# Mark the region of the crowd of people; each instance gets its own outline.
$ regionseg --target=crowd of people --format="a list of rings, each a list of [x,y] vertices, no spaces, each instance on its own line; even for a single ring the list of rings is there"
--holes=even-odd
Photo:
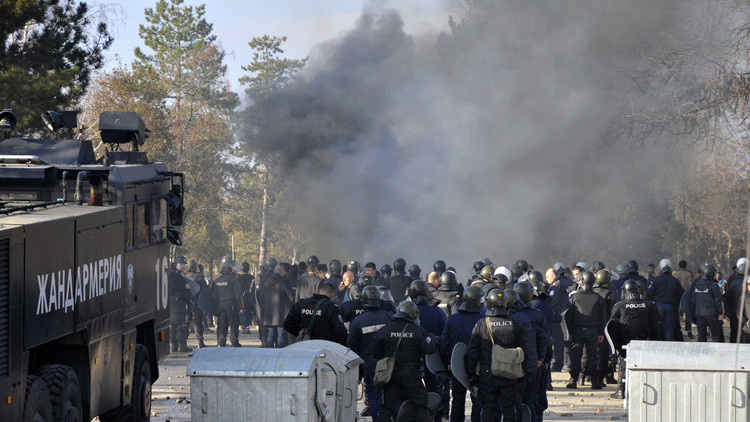
[[[592,390],[616,383],[615,399],[625,397],[624,366],[627,343],[634,339],[680,341],[693,337],[692,326],[696,325],[697,341],[750,341],[749,310],[742,300],[750,294],[745,282],[746,258],[740,259],[730,275],[724,279],[714,266],[703,263],[694,277],[683,260],[673,272],[671,260],[665,258],[656,265],[649,264],[644,278],[634,259],[611,270],[598,260],[589,267],[581,261],[569,268],[558,262],[542,273],[522,259],[511,266],[495,265],[487,258],[473,263],[473,274],[466,280],[459,280],[456,270],[439,259],[424,279],[417,264],[408,268],[403,257],[379,268],[371,261],[360,268],[358,261],[321,263],[315,255],[295,265],[269,258],[263,260],[256,276],[249,274],[249,266],[226,257],[215,280],[206,280],[201,265],[178,255],[170,277],[171,344],[174,352],[191,351],[185,343],[191,323],[200,348],[205,346],[203,335],[216,318],[217,346],[226,347],[228,333],[231,347],[239,347],[239,328],[249,332],[249,325],[257,325],[261,347],[274,348],[309,339],[328,340],[347,346],[363,359],[361,374],[366,390],[366,407],[362,414],[376,421],[391,421],[401,412],[421,420],[465,421],[466,394],[471,393],[471,421],[524,420],[541,421],[547,405],[546,392],[552,389],[550,372],[568,371],[570,377],[565,387],[574,390],[587,384]],[[507,375],[495,367],[508,350],[521,350],[517,376]],[[374,381],[378,360],[394,356],[396,365],[388,382],[378,386]],[[452,354],[459,343],[466,345],[465,359],[456,361]],[[447,370],[436,370],[426,363],[428,355],[441,361]],[[724,339],[724,318],[729,319],[730,338]],[[438,398],[434,406],[427,405],[430,395]],[[450,368],[452,360],[464,368]]]

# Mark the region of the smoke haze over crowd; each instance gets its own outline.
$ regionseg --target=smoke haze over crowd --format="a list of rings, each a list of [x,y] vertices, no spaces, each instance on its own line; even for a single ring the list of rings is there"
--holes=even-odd
[[[666,148],[636,149],[603,143],[626,108],[634,89],[625,71],[642,64],[634,60],[639,49],[648,48],[665,28],[675,24],[679,2],[635,0],[568,1],[487,1],[481,14],[457,7],[454,18],[459,25],[452,34],[407,34],[397,11],[374,5],[364,10],[350,31],[313,49],[308,63],[290,88],[252,105],[267,117],[255,136],[242,136],[249,151],[283,156],[279,164],[291,187],[283,194],[295,212],[292,226],[313,239],[312,252],[324,259],[372,260],[382,265],[400,256],[424,268],[440,257],[463,272],[473,261],[487,256],[500,265],[523,257],[539,267],[558,261],[645,258],[641,254],[654,251],[648,232],[662,220],[660,198],[654,198],[647,190],[667,164]]]

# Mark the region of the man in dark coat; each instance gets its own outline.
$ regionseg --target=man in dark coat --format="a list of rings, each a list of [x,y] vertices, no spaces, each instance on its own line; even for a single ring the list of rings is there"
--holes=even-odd
[[[406,275],[406,261],[402,258],[397,258],[393,263],[393,270],[394,274],[387,280],[395,303],[399,303],[406,298],[406,291],[412,280],[412,278]]]
[[[677,335],[681,335],[678,318],[679,304],[682,296],[685,292],[681,285],[679,280],[672,276],[671,265],[664,259],[663,266],[660,268],[661,274],[651,280],[646,292],[647,297],[652,300],[656,304],[664,324],[665,336],[665,341],[676,341]],[[630,278],[637,281],[639,279]]]
[[[294,296],[289,282],[285,277],[289,264],[285,263],[280,263],[276,267],[273,273],[269,275],[268,279],[263,281],[260,291],[259,302],[263,303],[263,310],[262,323],[267,327],[268,333],[265,347],[272,347],[283,348],[288,344],[287,334],[282,325],[285,318],[291,309]]]

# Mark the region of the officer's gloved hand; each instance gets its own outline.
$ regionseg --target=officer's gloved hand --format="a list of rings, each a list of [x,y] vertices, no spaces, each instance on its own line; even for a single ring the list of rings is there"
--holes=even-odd
[[[479,375],[477,374],[470,374],[468,379],[470,386],[478,386],[479,380]]]

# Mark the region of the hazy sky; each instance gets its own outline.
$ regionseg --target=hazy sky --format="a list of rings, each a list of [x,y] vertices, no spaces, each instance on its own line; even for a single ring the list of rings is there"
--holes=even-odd
[[[414,0],[407,2],[395,2],[360,0],[320,0],[316,1],[294,0],[185,0],[184,5],[206,5],[205,19],[213,25],[214,33],[222,44],[227,54],[228,77],[234,88],[239,90],[238,78],[244,74],[240,66],[250,63],[251,51],[248,44],[251,38],[265,34],[289,37],[283,47],[287,57],[296,58],[307,56],[315,45],[335,37],[353,26],[365,4],[387,5],[400,11],[405,23],[405,30],[409,33],[446,30],[451,0]],[[130,64],[134,58],[133,51],[136,46],[143,46],[142,40],[138,35],[138,26],[145,23],[144,9],[155,7],[157,0],[119,0],[114,2],[105,0],[90,0],[91,9],[105,5],[110,23],[110,30],[115,39],[109,50],[105,52],[107,63],[105,69],[116,67],[119,59],[123,64]]]

